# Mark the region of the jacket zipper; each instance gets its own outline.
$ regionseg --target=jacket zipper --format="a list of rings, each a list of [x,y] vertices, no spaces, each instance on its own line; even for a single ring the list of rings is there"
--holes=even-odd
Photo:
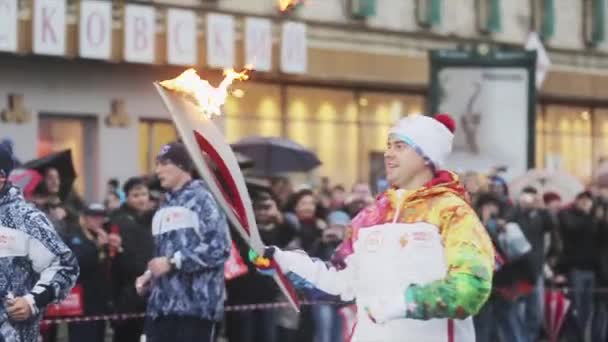
[[[396,206],[397,206],[395,215],[392,222],[394,225],[397,221],[402,208],[406,193],[406,191],[402,189],[398,189],[397,191],[396,189],[396,195],[397,199],[396,202]]]

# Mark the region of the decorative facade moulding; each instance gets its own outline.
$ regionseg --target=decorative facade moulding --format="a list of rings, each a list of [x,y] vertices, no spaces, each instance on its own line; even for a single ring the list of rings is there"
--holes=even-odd
[[[31,119],[31,112],[25,108],[24,100],[24,96],[21,94],[8,94],[7,109],[3,110],[0,114],[0,121],[4,123],[13,123],[20,124],[29,122]]]
[[[63,0],[0,0],[0,52],[86,58],[90,59],[148,64],[165,64],[185,66],[195,66],[202,65],[214,68],[241,67],[247,61],[255,68],[258,63],[263,71],[279,71],[298,74],[307,72],[308,40],[304,23],[295,23],[298,27],[273,23],[272,19],[239,17],[231,15],[164,6],[92,0],[85,0],[73,3]],[[290,32],[283,32],[276,48],[284,58],[274,61],[273,30],[274,25]],[[235,30],[244,26],[242,40]]]

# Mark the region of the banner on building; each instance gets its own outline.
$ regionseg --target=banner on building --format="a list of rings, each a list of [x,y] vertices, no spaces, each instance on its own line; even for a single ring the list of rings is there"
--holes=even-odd
[[[156,26],[155,7],[130,4],[125,5],[124,20],[124,58],[127,62],[144,63],[154,63],[156,51],[155,46],[155,30]]]
[[[281,50],[281,71],[286,73],[295,74],[303,74],[307,72],[308,63],[307,52],[307,34],[306,25],[302,23],[290,22],[285,22],[282,27]]]
[[[222,14],[211,13],[207,15],[206,28],[207,64],[212,67],[221,68],[227,68],[234,67],[235,61],[235,28],[234,17]]]
[[[245,45],[245,64],[253,65],[255,70],[267,72],[272,70],[272,23],[269,19],[253,18],[245,18],[245,37],[244,41]]]
[[[429,100],[430,113],[448,113],[454,117],[457,125],[453,152],[448,161],[447,167],[459,171],[475,170],[485,172],[496,166],[508,166],[507,177],[522,174],[530,167],[534,167],[535,137],[534,132],[536,91],[535,84],[535,73],[536,53],[528,51],[506,52],[495,51],[481,54],[476,51],[441,50],[430,52],[431,78]]]
[[[18,32],[17,29],[18,25],[17,12],[18,3],[17,0],[0,0],[0,51],[9,52],[17,52],[17,36]]]
[[[170,8],[167,12],[167,63],[174,65],[180,65],[191,66],[197,64],[197,31],[196,14],[194,11]]]
[[[66,0],[34,0],[33,27],[33,50],[35,54],[60,56],[65,54],[66,30]]]
[[[80,57],[94,59],[110,59],[112,48],[112,3],[107,1],[88,0],[80,2],[79,39],[79,53]]]

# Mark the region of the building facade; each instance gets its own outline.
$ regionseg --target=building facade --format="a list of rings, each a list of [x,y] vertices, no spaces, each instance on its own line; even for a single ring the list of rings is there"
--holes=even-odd
[[[154,154],[162,144],[176,138],[168,116],[152,85],[153,81],[172,78],[191,64],[213,83],[220,81],[222,67],[233,66],[238,68],[251,61],[265,67],[253,74],[251,80],[236,84],[219,120],[230,143],[251,134],[289,137],[317,152],[324,165],[315,173],[347,186],[358,180],[368,180],[370,172],[377,169],[389,127],[400,116],[425,111],[429,72],[427,56],[428,49],[457,48],[483,43],[508,48],[523,48],[531,30],[541,32],[552,63],[539,94],[536,127],[536,167],[557,163],[565,170],[588,181],[608,142],[603,132],[608,131],[608,45],[602,13],[608,10],[605,0],[457,0],[333,0],[293,2],[295,6],[282,13],[276,0],[172,0],[134,3],[110,2],[109,25],[104,26],[103,16],[90,8],[102,1],[26,0],[0,0],[0,33],[0,79],[0,138],[12,138],[19,159],[26,160],[60,149],[72,148],[78,174],[77,189],[89,199],[98,199],[110,177],[122,179],[151,171]],[[252,17],[271,27],[257,36],[249,31]],[[170,26],[174,16],[182,15],[184,26]],[[291,22],[296,24],[294,33],[288,33]],[[145,18],[153,18],[147,28]]]

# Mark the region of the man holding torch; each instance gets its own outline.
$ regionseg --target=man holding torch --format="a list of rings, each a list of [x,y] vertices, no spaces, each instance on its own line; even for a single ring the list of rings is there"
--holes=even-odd
[[[275,261],[297,287],[345,301],[355,300],[357,305],[357,322],[352,342],[394,342],[417,341],[436,342],[475,341],[475,334],[471,317],[480,309],[490,294],[494,260],[493,246],[484,228],[469,205],[463,188],[453,173],[441,170],[451,150],[455,125],[448,115],[433,117],[418,115],[401,119],[389,133],[385,155],[386,176],[393,187],[379,196],[373,205],[363,210],[353,221],[349,236],[337,250],[331,264],[312,259],[302,252],[283,251],[275,247],[266,248],[264,257],[252,253],[251,260],[262,269],[269,260]]]

